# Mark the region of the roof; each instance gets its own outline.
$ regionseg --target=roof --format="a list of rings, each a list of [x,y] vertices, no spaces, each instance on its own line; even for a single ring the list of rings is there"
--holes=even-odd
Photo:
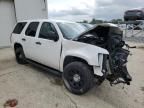
[[[44,21],[42,22],[46,21],[51,22],[55,22],[68,23],[77,23],[75,22],[64,20],[57,20],[49,19],[51,20],[47,19],[33,19],[31,20],[27,20],[17,21],[20,22],[29,22],[40,21]],[[110,23],[103,23],[95,25],[98,26],[103,26],[110,27],[108,26],[113,27],[119,27],[117,25]],[[91,27],[94,28],[96,27]]]
[[[75,22],[64,20],[59,20],[47,19],[33,19],[29,20],[21,20],[17,22],[27,22],[38,21],[42,21],[55,22],[62,22],[65,23],[63,22],[72,23],[77,23]]]
[[[126,11],[129,11],[139,10],[143,10],[144,8],[140,7],[141,8],[133,8]]]

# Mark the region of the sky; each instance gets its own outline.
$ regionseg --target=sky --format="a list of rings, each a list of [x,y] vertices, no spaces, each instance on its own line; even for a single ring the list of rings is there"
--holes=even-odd
[[[140,8],[144,7],[144,0],[48,0],[48,14],[49,18],[54,19],[64,20],[77,21],[81,21],[86,20],[90,21],[93,18],[97,19],[108,20],[108,21],[112,19],[123,18],[123,15],[125,11],[129,9]]]

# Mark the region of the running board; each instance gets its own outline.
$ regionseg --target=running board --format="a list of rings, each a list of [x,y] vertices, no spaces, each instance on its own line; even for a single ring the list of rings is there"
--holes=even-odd
[[[47,66],[41,64],[29,59],[26,60],[26,61],[31,64],[39,68],[44,70],[44,71],[52,73],[54,75],[61,77],[62,76],[62,72],[59,71],[51,68]]]

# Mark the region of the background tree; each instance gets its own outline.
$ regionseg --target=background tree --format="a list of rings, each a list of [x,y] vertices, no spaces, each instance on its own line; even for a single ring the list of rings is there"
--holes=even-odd
[[[89,21],[85,20],[81,23],[89,23],[87,22]]]
[[[112,18],[111,23],[118,24],[118,23],[124,21],[121,19],[113,19]]]
[[[103,23],[103,20],[97,20],[93,18],[91,22],[89,23],[92,24],[98,24]]]

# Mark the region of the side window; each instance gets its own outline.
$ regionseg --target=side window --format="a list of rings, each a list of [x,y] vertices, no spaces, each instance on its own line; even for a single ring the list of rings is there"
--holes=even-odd
[[[26,22],[20,22],[19,24],[18,22],[14,29],[13,33],[18,34],[20,34],[25,26],[26,24]]]
[[[25,33],[27,36],[35,37],[36,33],[39,23],[40,22],[31,22],[28,27]]]
[[[39,35],[39,38],[47,39],[52,40],[56,37],[53,36],[57,36],[58,38],[58,35],[55,28],[53,24],[46,22],[44,22],[41,27]]]

